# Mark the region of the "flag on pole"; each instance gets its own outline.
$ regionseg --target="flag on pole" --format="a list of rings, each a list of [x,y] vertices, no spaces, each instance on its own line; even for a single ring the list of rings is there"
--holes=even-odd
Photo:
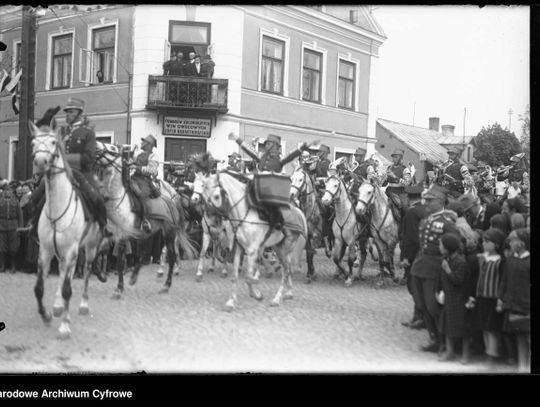
[[[0,93],[6,90],[10,92],[12,96],[12,107],[16,115],[20,114],[19,113],[19,102],[17,94],[17,88],[21,78],[22,74],[22,69],[20,69],[16,76],[12,79],[5,69],[3,69],[3,76],[0,82]]]

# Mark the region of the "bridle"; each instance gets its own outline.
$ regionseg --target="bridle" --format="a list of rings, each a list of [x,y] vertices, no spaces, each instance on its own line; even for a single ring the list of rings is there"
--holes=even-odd
[[[374,198],[375,194],[375,186],[372,185],[374,184],[370,184],[373,188],[373,192],[367,202],[359,198],[358,197],[358,202],[360,202],[364,204],[367,210],[371,204]]]
[[[105,147],[96,151],[96,155],[95,162],[99,167],[106,168],[111,168],[122,175],[123,167],[120,163],[120,165],[116,162],[119,156],[120,158],[120,153],[110,150]],[[113,209],[114,210],[118,209],[122,203],[127,195],[127,188],[124,188],[124,194],[120,197],[106,197],[104,201],[113,201],[118,200],[118,202]],[[106,189],[111,190],[110,184],[112,181],[112,177],[109,183],[109,187]]]

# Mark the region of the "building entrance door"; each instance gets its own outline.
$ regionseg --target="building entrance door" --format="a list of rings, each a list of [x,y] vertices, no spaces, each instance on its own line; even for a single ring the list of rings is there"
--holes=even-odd
[[[206,139],[188,139],[166,138],[165,143],[165,161],[181,161],[186,163],[190,155],[197,153],[201,153],[206,152]]]

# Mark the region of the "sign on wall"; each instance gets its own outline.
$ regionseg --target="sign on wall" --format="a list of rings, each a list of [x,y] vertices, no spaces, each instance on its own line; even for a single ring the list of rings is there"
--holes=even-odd
[[[165,116],[163,122],[163,135],[182,136],[209,138],[211,134],[211,119],[191,118]]]

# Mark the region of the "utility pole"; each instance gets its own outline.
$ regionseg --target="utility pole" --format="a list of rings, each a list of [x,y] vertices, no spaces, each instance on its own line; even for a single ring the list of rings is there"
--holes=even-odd
[[[15,178],[21,180],[29,179],[32,175],[33,169],[31,154],[31,137],[30,130],[28,125],[29,121],[34,122],[35,80],[35,63],[36,41],[36,16],[33,7],[25,5],[22,10],[21,60],[21,65],[22,73],[20,83],[19,136],[16,154]]]
[[[413,117],[412,124],[414,127],[415,121],[415,115],[416,101],[414,101],[413,110]]]
[[[509,116],[509,120],[508,131],[511,132],[511,117],[513,113],[512,109],[510,108],[508,112]]]

